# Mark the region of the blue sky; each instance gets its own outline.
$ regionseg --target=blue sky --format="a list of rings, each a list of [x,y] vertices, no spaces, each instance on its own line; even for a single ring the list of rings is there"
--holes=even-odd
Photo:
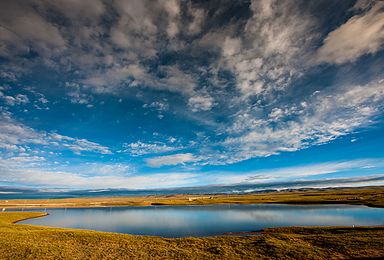
[[[32,0],[28,1],[1,1],[0,6],[0,192],[5,196],[30,189],[38,192],[123,189],[133,190],[146,189],[181,191],[196,189],[200,192],[211,192],[213,188],[226,192],[249,191],[269,188],[358,186],[365,185],[382,185],[384,181],[384,109],[384,1],[352,1],[193,1],[161,0],[155,1]]]

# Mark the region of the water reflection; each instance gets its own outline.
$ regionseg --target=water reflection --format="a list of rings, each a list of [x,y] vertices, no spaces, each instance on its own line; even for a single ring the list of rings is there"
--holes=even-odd
[[[323,226],[384,225],[384,209],[370,208],[363,206],[341,205],[306,206],[280,205],[227,205],[214,205],[212,206],[175,206],[153,207],[83,208],[51,209],[45,209],[50,215],[44,218],[26,220],[21,223],[54,227],[77,228],[113,232],[141,235],[151,235],[167,237],[206,236],[228,232],[254,231],[269,227],[290,226]]]

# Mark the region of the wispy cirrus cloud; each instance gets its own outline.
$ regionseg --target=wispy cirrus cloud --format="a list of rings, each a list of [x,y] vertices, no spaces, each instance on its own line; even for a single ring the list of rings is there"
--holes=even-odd
[[[383,29],[384,23],[384,14],[381,10],[384,6],[384,2],[378,1],[370,9],[361,15],[356,15],[351,18],[344,24],[335,30],[329,33],[327,37],[324,40],[324,44],[318,51],[316,59],[318,63],[324,62],[340,64],[347,62],[354,62],[360,57],[365,54],[375,54],[381,49],[384,42],[384,33]],[[358,1],[354,9],[356,9],[360,6]]]
[[[83,188],[101,188],[106,187],[117,188],[134,189],[156,187],[168,187],[184,185],[186,184],[195,182],[193,174],[185,173],[153,174],[138,176],[127,176],[110,174],[103,176],[89,176],[67,172],[63,172],[57,171],[53,172],[49,171],[8,169],[0,169],[1,184],[11,184],[24,185],[32,187],[36,186],[68,188],[76,189]]]
[[[92,142],[89,141],[85,139],[81,139],[65,136],[60,135],[56,133],[50,133],[48,139],[54,141],[53,145],[57,144],[55,141],[60,141],[59,146],[61,146],[66,147],[71,150],[76,154],[80,155],[82,151],[97,152],[103,154],[112,154],[108,147],[102,146],[99,144]]]
[[[210,110],[216,105],[217,105],[212,97],[208,95],[204,96],[196,96],[189,98],[188,105],[191,109],[193,112],[202,111],[206,111]]]
[[[337,173],[342,174],[349,171],[354,170],[362,171],[365,169],[369,169],[377,167],[384,167],[384,164],[381,159],[355,159],[357,160],[345,161],[337,161],[304,165],[299,165],[291,167],[288,167],[273,169],[256,170],[251,174],[245,177],[247,175],[239,175],[245,179],[236,181],[239,182],[257,182],[275,180],[281,179],[289,176],[289,178],[304,178],[310,176],[323,175],[333,173]]]
[[[313,145],[323,144],[342,136],[349,134],[358,129],[369,125],[374,117],[380,114],[381,103],[384,97],[384,81],[380,81],[364,86],[356,86],[343,89],[339,93],[332,95],[318,93],[310,98],[303,104],[292,104],[270,110],[267,118],[255,119],[255,115],[268,108],[252,109],[237,116],[232,126],[226,129],[231,135],[224,140],[222,145],[229,147],[234,151],[228,154],[220,154],[224,163],[232,163],[256,157],[264,157],[286,151],[294,151],[307,148]]]
[[[156,157],[147,159],[147,165],[151,167],[160,167],[164,165],[174,165],[183,164],[189,162],[194,162],[199,160],[196,157],[190,153],[186,153],[184,154],[178,154],[163,156]]]
[[[13,119],[11,118],[11,114],[7,112],[3,112],[0,116],[1,117],[0,126],[1,131],[0,136],[0,146],[5,147],[8,149],[13,150],[20,148],[19,145],[26,144],[36,144],[45,145],[49,142],[45,139],[46,135],[44,133],[40,133],[29,127],[22,124],[18,123]]]
[[[20,151],[25,150],[25,146],[33,144],[34,145],[46,146],[50,145],[63,147],[72,150],[76,154],[81,154],[82,151],[94,152],[104,154],[112,154],[109,148],[93,142],[91,142],[85,139],[81,139],[60,135],[56,133],[52,133],[48,134],[44,132],[39,132],[32,128],[17,122],[11,117],[10,113],[4,112],[0,115],[1,118],[0,125],[1,134],[0,132],[0,147],[5,148],[10,151]]]
[[[25,95],[19,94],[15,97],[9,96],[4,95],[0,90],[0,98],[2,98],[5,102],[7,105],[12,106],[29,103],[29,100],[27,96]]]
[[[169,146],[163,143],[157,142],[159,143],[144,143],[140,141],[137,141],[137,142],[129,144],[123,144],[123,147],[128,148],[120,152],[128,152],[132,154],[134,156],[138,156],[148,154],[155,154],[160,153],[169,152],[181,149],[184,147],[170,146]]]
[[[73,143],[63,143],[62,146],[67,147],[76,154],[79,155],[83,152],[85,151],[90,152],[95,152],[103,154],[113,154],[109,149],[108,147],[102,146],[101,145],[97,143],[91,142],[85,139],[75,139]]]

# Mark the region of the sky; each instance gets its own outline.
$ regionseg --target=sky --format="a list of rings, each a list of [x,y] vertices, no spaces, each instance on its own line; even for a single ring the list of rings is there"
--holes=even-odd
[[[85,195],[105,191],[212,192],[246,192],[267,189],[384,185],[384,1],[282,0],[243,1],[223,0],[198,1],[178,0],[125,1],[121,0],[21,0],[0,2],[0,195],[59,193],[64,195],[83,190]]]

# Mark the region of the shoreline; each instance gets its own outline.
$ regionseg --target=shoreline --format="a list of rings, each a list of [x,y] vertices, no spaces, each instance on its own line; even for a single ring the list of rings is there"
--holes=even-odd
[[[265,235],[270,234],[269,230],[279,229],[300,228],[316,228],[320,230],[325,229],[333,228],[337,227],[350,229],[351,228],[369,228],[367,227],[384,228],[384,224],[374,225],[360,225],[355,227],[354,225],[322,226],[316,226],[316,224],[312,226],[302,226],[300,225],[276,227],[267,227],[259,230],[237,231],[218,233],[206,236],[188,236],[191,237],[201,238],[208,237],[214,237],[237,236],[245,236],[254,235],[261,236]],[[50,213],[42,212],[37,211],[40,208],[31,208],[26,211],[20,211],[20,208],[13,208],[5,213],[23,213],[30,212],[28,213],[42,214],[35,216],[16,220],[11,223],[15,224],[27,220],[37,218],[42,218],[50,215]],[[139,235],[127,233],[123,233],[111,231],[99,231],[91,229],[86,229],[90,231],[123,234],[136,236],[151,237],[160,237],[166,239],[180,239],[186,237],[165,237],[154,235]],[[331,205],[354,206],[349,204],[322,204],[325,205]],[[191,206],[199,207],[204,206],[217,206],[219,205],[214,205],[186,205]],[[318,204],[313,205],[303,204],[305,205],[297,205],[300,206],[322,206]],[[101,207],[82,207],[82,209],[91,208],[101,208]],[[41,225],[31,225],[41,227],[45,227],[47,226]],[[268,203],[270,204],[265,203],[264,205],[272,205],[276,203]],[[173,205],[170,207],[181,206],[186,206],[184,205]],[[244,205],[258,205],[256,204],[241,204]],[[143,206],[146,207],[157,207],[155,206]],[[366,206],[364,205],[354,205],[357,206]],[[66,229],[74,229],[72,228],[63,228]],[[36,212],[31,210],[36,209]],[[238,204],[231,204],[234,205],[240,205]],[[51,209],[57,209],[56,207]],[[83,228],[79,228],[80,231]],[[107,207],[102,207],[103,209]],[[281,204],[279,205],[285,205]],[[18,209],[16,210],[12,209]],[[285,204],[286,205],[290,204]]]
[[[364,206],[372,208],[384,208],[384,206],[378,205],[350,203],[300,203],[268,202],[263,203],[233,203],[203,204],[199,205],[193,204],[164,204],[158,205],[160,204],[150,205],[134,205],[136,206],[128,205],[101,206],[88,205],[84,206],[25,206],[7,207],[3,207],[3,212],[7,212],[7,210],[14,209],[55,209],[78,208],[108,208],[131,207],[155,207],[178,206],[204,206],[227,205],[271,205],[275,204],[286,205],[309,206],[333,205],[347,205]]]
[[[138,235],[115,232],[101,231],[86,229],[68,228],[56,227],[52,227],[36,225],[31,225],[33,226],[44,228],[48,228],[68,230],[80,230],[78,231],[86,230],[90,232],[98,232],[123,235],[143,237],[154,237],[164,239],[173,239],[173,240],[189,238],[205,238],[228,237],[233,237],[240,236],[238,237],[253,236],[263,236],[273,234],[283,234],[287,232],[287,230],[294,229],[310,229],[325,230],[339,228],[349,230],[355,230],[370,229],[374,228],[379,229],[384,229],[384,225],[371,225],[363,226],[365,225],[353,226],[292,226],[274,227],[264,228],[260,230],[250,231],[226,232],[224,233],[214,234],[207,236],[193,236],[183,237],[169,238],[160,236],[150,235]],[[30,211],[30,213],[42,214],[19,219],[13,221],[10,223],[15,224],[26,220],[38,218],[42,218],[51,215],[48,213],[36,212]],[[6,213],[25,213],[18,211],[9,211]],[[21,223],[21,225],[29,225],[31,224],[25,224]]]
[[[384,187],[378,187],[350,188],[326,189],[293,190],[285,191],[279,191],[264,193],[242,194],[228,195],[230,194],[218,194],[212,195],[202,194],[198,196],[195,194],[180,194],[157,196],[139,196],[129,197],[125,196],[117,197],[88,197],[55,199],[22,199],[0,200],[0,208],[3,212],[8,210],[17,209],[36,209],[59,208],[106,208],[119,207],[188,206],[217,205],[257,205],[272,204],[295,205],[305,206],[318,205],[362,205],[374,208],[384,208]]]
[[[13,221],[12,224],[16,224],[16,223],[31,219],[40,218],[46,217],[47,216],[51,214],[47,213],[42,213],[42,215],[28,217],[23,219]],[[36,213],[40,213],[42,212],[38,212]]]

